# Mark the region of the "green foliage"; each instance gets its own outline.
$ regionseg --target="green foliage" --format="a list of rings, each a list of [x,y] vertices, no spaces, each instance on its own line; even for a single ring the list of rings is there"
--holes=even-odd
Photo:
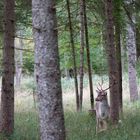
[[[102,49],[103,43],[102,35],[105,17],[104,8],[104,4],[102,1],[95,0],[93,1],[88,1],[87,4],[87,15],[88,23],[89,37],[90,51],[90,55],[92,66],[92,71],[97,74],[106,73],[107,69],[106,55],[104,49]],[[71,44],[70,45],[69,28],[67,10],[66,1],[62,1],[58,0],[57,3],[57,13],[58,21],[59,43],[59,47],[60,61],[61,71],[64,71],[65,69],[69,69],[73,67]],[[16,33],[18,36],[17,31],[23,30],[22,31],[22,36],[26,38],[32,38],[32,34],[31,19],[31,2],[30,0],[24,1],[20,0],[16,0]],[[73,0],[70,3],[72,22],[74,38],[76,54],[76,59],[78,71],[79,71],[80,65],[80,28],[79,21],[80,23],[79,16],[79,4],[77,1]],[[31,74],[33,73],[34,65],[34,61],[33,54],[29,52],[30,53],[24,53],[23,64],[23,72],[26,74]],[[84,56],[84,68],[85,72],[87,72],[86,51],[85,49]],[[24,48],[27,49],[33,49],[33,44],[31,48],[27,43]],[[0,15],[2,15],[2,13],[0,10]],[[117,3],[121,2],[119,1],[120,2],[115,2]]]
[[[23,73],[30,75],[32,75],[34,71],[34,55],[31,53],[29,53],[23,56]]]
[[[106,60],[106,55],[104,52],[103,54],[104,50],[102,47],[103,42],[102,41],[102,23],[101,25],[102,19],[100,18],[99,17],[97,21],[97,16],[101,15],[103,12],[102,13],[98,13],[91,11],[90,8],[91,7],[93,6],[95,8],[94,10],[98,9],[98,12],[99,12],[99,9],[104,5],[99,5],[97,2],[94,6],[93,3],[92,2],[88,2],[87,9],[88,23],[89,37],[90,51],[90,55],[92,66],[92,70],[95,73],[101,74],[102,72],[105,73],[106,73],[106,69],[107,65]],[[59,47],[60,61],[61,71],[63,71],[66,69],[73,68],[72,53],[70,41],[70,37],[68,20],[67,13],[67,7],[65,2],[61,3],[60,1],[57,6],[58,26],[60,27],[59,30]],[[73,29],[74,39],[76,54],[76,61],[78,70],[79,72],[80,66],[80,28],[79,21],[80,23],[79,16],[79,12],[78,10],[79,6],[77,2],[73,1],[71,1],[70,4],[71,14]],[[86,53],[86,49],[85,47],[84,54],[84,69],[86,73],[87,71],[87,66]]]
[[[32,18],[31,13],[31,0],[24,0],[26,1],[20,0],[16,0],[16,25],[19,29],[19,26],[23,26],[27,27],[31,26],[32,21],[31,20],[31,16]]]
[[[91,54],[92,56],[92,65],[94,73],[99,74],[107,74],[107,64],[106,55],[107,54],[103,53],[104,48],[100,47],[102,46],[98,46],[94,48],[93,47],[91,52],[93,53]]]

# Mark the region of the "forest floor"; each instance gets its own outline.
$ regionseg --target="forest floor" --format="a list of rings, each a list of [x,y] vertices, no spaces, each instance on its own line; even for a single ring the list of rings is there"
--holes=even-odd
[[[75,111],[76,110],[75,103],[75,97],[73,81],[72,79],[66,80],[68,79],[62,79],[63,99],[64,108],[65,114],[65,121],[67,140],[140,140],[140,101],[138,101],[134,103],[130,103],[129,100],[129,96],[128,79],[124,77],[123,82],[123,94],[124,106],[123,119],[122,117],[121,122],[116,129],[110,126],[108,130],[97,135],[95,130],[96,126],[95,117],[91,116],[88,111],[90,108],[89,96],[88,79],[84,80],[84,95],[83,110],[80,114]],[[0,140],[39,140],[39,133],[38,118],[37,111],[32,92],[31,83],[32,79],[28,78],[22,83],[21,88],[21,89],[16,90],[15,111],[15,130],[13,135],[9,138],[3,137],[5,136],[0,135]],[[94,91],[101,80],[101,78],[97,76],[95,77],[94,78]],[[107,77],[103,77],[104,81],[104,87],[106,88],[108,85],[107,81]],[[95,98],[96,96],[96,92],[94,92],[95,94]]]

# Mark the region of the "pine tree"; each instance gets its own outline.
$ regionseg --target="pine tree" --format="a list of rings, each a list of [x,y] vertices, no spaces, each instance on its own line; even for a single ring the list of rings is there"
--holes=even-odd
[[[106,17],[106,23],[107,33],[106,31],[107,37],[107,54],[108,58],[109,74],[109,84],[112,85],[110,89],[110,115],[112,123],[114,124],[118,123],[119,115],[119,101],[118,86],[118,82],[117,75],[118,77],[117,67],[117,63],[115,49],[114,31],[114,27],[113,14],[113,4],[112,0],[107,0],[105,1]]]
[[[15,67],[14,62],[14,46],[15,28],[15,9],[14,11],[15,5],[15,1],[13,0],[5,0],[4,3],[4,39],[3,58],[3,69],[2,82],[2,86],[1,105],[1,131],[7,134],[9,134],[13,133],[14,129],[14,71]]]
[[[39,106],[39,110],[40,132],[40,139],[43,140],[65,140],[65,136],[64,117],[62,102],[62,98],[61,79],[59,62],[58,43],[58,37],[57,24],[56,13],[55,0],[42,0],[44,1],[36,0],[32,0],[32,10],[33,28],[34,32],[35,48],[35,69],[37,89],[37,93]]]

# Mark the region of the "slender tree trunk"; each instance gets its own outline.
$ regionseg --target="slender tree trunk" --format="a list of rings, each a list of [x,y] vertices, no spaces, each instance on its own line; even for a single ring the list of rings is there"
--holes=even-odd
[[[125,43],[123,39],[123,35],[121,35],[120,39],[121,37],[121,56],[122,70],[122,76],[125,71],[125,60],[126,56],[127,52],[126,54],[127,50],[124,44]]]
[[[122,111],[123,107],[122,109],[123,104],[122,97],[122,70],[121,55],[121,37],[120,39],[121,33],[120,21],[121,15],[120,16],[121,12],[120,14],[121,11],[120,9],[121,5],[121,0],[116,1],[114,0],[114,15],[115,13],[114,17],[115,16],[114,20],[115,22],[114,21],[115,27],[115,37],[116,51],[117,65],[118,73],[118,77],[117,75],[118,79],[118,85],[119,101],[119,110],[121,114],[123,110]]]
[[[136,17],[136,47],[137,57],[137,61],[140,56],[140,24],[139,26],[140,18],[139,12],[140,13],[138,2],[139,4],[139,0],[135,0],[137,4],[135,5]]]
[[[136,45],[135,34],[134,30],[136,30],[131,26],[132,25],[128,23],[127,26],[127,41],[128,57],[128,68],[129,82],[130,98],[131,101],[133,102],[137,100],[138,100],[138,91],[136,77]],[[134,16],[132,16],[133,21],[134,20]]]
[[[89,79],[90,93],[90,99],[91,105],[91,109],[94,109],[94,98],[93,89],[92,74],[91,68],[90,55],[90,49],[89,45],[88,32],[87,20],[86,9],[86,4],[85,0],[83,0],[84,10],[84,19],[85,33],[85,40],[86,44],[85,47],[86,45],[87,59],[88,69]]]
[[[84,37],[84,12],[83,14],[84,10],[83,0],[80,0],[80,25],[81,23],[80,32],[80,48],[81,46],[80,53],[80,110],[82,110],[83,96],[83,80],[84,74],[83,70],[84,66],[84,48],[85,44]]]
[[[64,57],[65,63],[64,61],[65,67],[64,72],[67,79],[69,80],[70,78],[68,70],[66,66],[66,60],[67,62],[66,54],[64,52]]]
[[[76,103],[77,111],[79,111],[80,107],[79,97],[78,88],[77,72],[76,58],[75,51],[74,41],[73,32],[71,19],[70,6],[69,0],[66,0],[67,4],[68,17],[69,25],[70,36],[70,40],[72,51],[73,60],[74,74],[75,87],[76,93]]]
[[[4,3],[4,41],[3,60],[3,69],[2,82],[2,86],[1,105],[1,126],[1,131],[7,134],[9,134],[13,133],[14,129],[14,45],[15,27],[15,13],[14,9],[15,5],[15,1],[13,0],[5,0]]]
[[[114,33],[114,29],[113,12],[113,5],[112,0],[106,0],[105,2],[107,3],[105,3],[107,22],[107,50],[109,70],[109,84],[112,85],[110,89],[110,114],[112,123],[114,124],[118,123],[119,115],[119,101],[118,86],[117,75],[118,77],[117,66],[117,65],[115,49]],[[114,83],[116,84],[113,84]]]
[[[121,49],[120,34],[120,28],[118,24],[116,22],[115,25],[115,30],[116,44],[116,49],[117,61],[117,65],[118,77],[117,75],[118,79],[117,82],[118,80],[118,86],[119,100],[119,110],[121,114],[123,110],[123,106],[122,93],[122,70],[121,55]]]
[[[57,24],[56,15],[55,0],[46,0],[42,1],[38,0],[32,0],[32,11],[33,27],[34,33],[35,47],[35,67],[37,87],[37,92],[39,107],[40,132],[40,139],[43,140],[65,140],[64,114],[63,112],[62,99],[61,78],[59,62],[58,43],[58,37]]]
[[[15,72],[16,82],[16,86],[19,87],[20,87],[21,82],[22,72],[23,58],[23,51],[21,50],[16,50],[15,66],[16,74]],[[19,39],[19,46],[17,46],[17,48],[22,49],[23,49],[23,40],[21,39]],[[21,36],[22,36],[21,32],[20,35]]]
[[[140,22],[136,23],[136,48],[137,56],[137,61],[140,57],[140,29],[138,25],[137,24],[140,24],[138,23]],[[138,17],[136,17],[137,22],[138,21]]]

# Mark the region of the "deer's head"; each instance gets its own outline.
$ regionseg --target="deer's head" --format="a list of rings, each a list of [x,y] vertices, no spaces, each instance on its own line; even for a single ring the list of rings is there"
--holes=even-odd
[[[103,102],[101,101],[107,100],[107,90],[111,87],[109,87],[105,89],[103,89],[101,84],[99,84],[100,88],[98,86],[96,91],[98,95],[97,96],[95,100],[98,101]]]
[[[96,90],[98,94],[95,100],[98,101],[102,101],[107,99],[107,92],[105,91],[98,91]]]

